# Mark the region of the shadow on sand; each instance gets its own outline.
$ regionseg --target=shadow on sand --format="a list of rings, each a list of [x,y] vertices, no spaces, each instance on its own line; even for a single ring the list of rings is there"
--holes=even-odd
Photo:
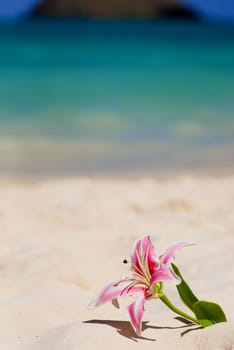
[[[94,324],[107,325],[114,328],[117,332],[118,333],[123,336],[136,342],[140,339],[148,341],[156,341],[156,339],[144,337],[145,336],[138,336],[134,331],[129,321],[106,320],[92,319],[82,322],[85,323]],[[185,335],[187,333],[197,329],[200,329],[202,327],[198,327],[194,328],[195,325],[189,321],[186,320],[180,317],[175,318],[183,323],[183,325],[175,327],[169,326],[156,326],[150,325],[148,321],[142,322],[142,329],[143,333],[146,329],[172,329],[170,330],[177,329],[182,329],[187,328],[186,331],[185,331],[181,333],[181,337]]]

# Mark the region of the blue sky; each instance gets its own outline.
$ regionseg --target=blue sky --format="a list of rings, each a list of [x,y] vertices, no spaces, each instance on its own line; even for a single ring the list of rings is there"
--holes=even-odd
[[[177,0],[182,3],[188,5],[193,9],[203,16],[212,19],[228,20],[230,19],[234,20],[234,0]],[[19,17],[24,15],[31,11],[37,4],[44,0],[0,0],[0,18],[10,18]]]
[[[234,21],[234,0],[179,0],[179,2],[188,6],[189,6],[196,11],[202,15],[200,16],[216,19],[223,20],[228,19],[226,20],[233,19]]]
[[[31,11],[41,0],[0,0],[0,17],[3,18],[12,18],[21,16]]]

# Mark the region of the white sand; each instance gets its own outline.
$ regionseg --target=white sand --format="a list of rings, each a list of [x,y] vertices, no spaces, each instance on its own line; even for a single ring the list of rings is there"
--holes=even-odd
[[[145,178],[139,179],[70,179],[35,182],[26,182],[0,181],[0,233],[1,237],[0,260],[0,350],[78,350],[101,349],[129,349],[137,347],[143,349],[213,349],[234,349],[234,185],[234,176],[212,177],[189,177],[184,176],[173,179],[157,180]],[[197,245],[185,248],[177,255],[177,263],[200,298],[220,303],[227,315],[229,322],[216,325],[206,329],[197,330],[198,326],[189,326],[176,319],[174,314],[159,301],[147,302],[142,337],[137,339],[129,324],[125,309],[129,299],[121,301],[119,310],[108,304],[91,311],[87,311],[87,304],[106,283],[129,274],[122,262],[124,258],[129,256],[134,241],[146,233],[149,233],[158,253],[162,252],[173,243],[186,240]],[[177,300],[173,285],[168,285],[167,290],[173,301]]]

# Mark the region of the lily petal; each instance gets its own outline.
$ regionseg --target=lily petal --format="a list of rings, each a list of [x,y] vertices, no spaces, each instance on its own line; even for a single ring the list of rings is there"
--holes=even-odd
[[[142,335],[141,334],[142,324],[142,318],[144,311],[145,299],[146,301],[145,297],[140,297],[142,298],[139,298],[134,302],[127,307],[129,308],[127,308],[131,323],[133,328],[138,336]]]
[[[169,281],[176,281],[176,283],[180,283],[181,280],[180,279],[177,275],[176,276],[172,270],[171,272],[171,269],[164,267],[162,267],[154,273],[151,278],[150,285],[150,289],[153,290],[154,284],[158,282]]]
[[[174,261],[175,254],[177,253],[177,251],[186,246],[192,245],[190,243],[184,242],[180,242],[171,246],[164,254],[159,257],[160,263],[167,265]]]
[[[143,238],[137,241],[134,247],[132,257],[132,262],[133,270],[138,273],[144,274],[145,276],[146,272],[150,275],[155,271],[156,267],[156,258],[153,244],[152,244],[149,236],[144,236]]]
[[[109,284],[104,288],[92,302],[88,305],[88,309],[91,310],[98,306],[117,298],[121,296],[129,295],[142,294],[143,294],[146,288],[138,284],[138,282],[134,280],[128,279],[121,279],[123,280],[116,281]]]

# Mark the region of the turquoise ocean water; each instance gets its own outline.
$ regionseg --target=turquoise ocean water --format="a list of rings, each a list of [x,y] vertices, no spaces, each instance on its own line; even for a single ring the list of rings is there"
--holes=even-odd
[[[145,21],[101,21],[35,20],[30,22],[0,25],[0,174],[70,174],[118,172],[159,171],[209,169],[233,169],[234,161],[234,26],[183,22]]]

